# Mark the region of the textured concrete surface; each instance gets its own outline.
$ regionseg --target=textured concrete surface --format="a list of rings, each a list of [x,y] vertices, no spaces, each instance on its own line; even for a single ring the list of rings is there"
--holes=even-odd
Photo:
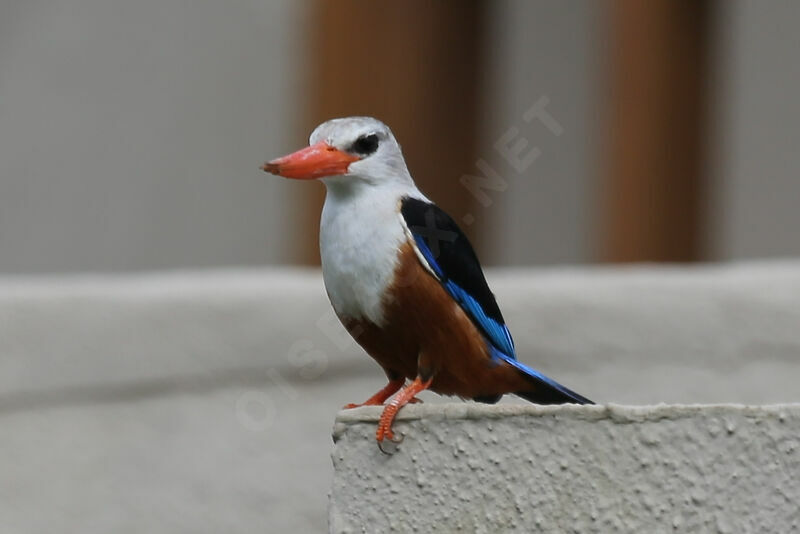
[[[411,406],[403,410],[396,427],[405,437],[394,455],[381,454],[374,443],[374,429],[381,410],[372,407],[340,412],[334,432],[336,444],[333,456],[335,471],[330,511],[331,533],[383,532],[597,532],[791,533],[800,531],[800,404],[764,406],[714,405],[634,407],[616,406],[574,407],[448,405]]]
[[[330,429],[336,414],[344,403],[362,401],[385,383],[381,370],[361,352],[331,313],[318,270],[273,269],[261,271],[184,272],[112,277],[0,278],[0,532],[217,532],[221,529],[316,532],[327,529],[327,498],[332,478]],[[800,263],[781,262],[692,268],[489,270],[487,275],[512,330],[520,358],[597,401],[632,404],[726,402],[754,404],[800,402]],[[425,393],[426,406],[453,400]]]

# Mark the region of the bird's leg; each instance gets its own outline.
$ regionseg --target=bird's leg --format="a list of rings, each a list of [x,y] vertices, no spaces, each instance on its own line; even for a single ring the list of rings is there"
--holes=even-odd
[[[362,406],[382,405],[386,400],[399,390],[401,389],[405,382],[405,378],[398,378],[396,379],[390,379],[386,386],[372,396],[364,402],[360,404],[351,403],[344,406],[343,409],[350,409]]]
[[[385,439],[394,440],[394,434],[391,427],[395,417],[400,408],[412,401],[415,397],[415,395],[428,388],[433,380],[433,376],[424,382],[421,377],[417,376],[414,381],[400,391],[386,406],[382,412],[376,434],[376,438],[379,444]]]

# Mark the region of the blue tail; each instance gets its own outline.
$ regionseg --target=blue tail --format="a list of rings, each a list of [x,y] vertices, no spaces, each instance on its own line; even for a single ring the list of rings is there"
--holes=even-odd
[[[534,386],[530,391],[520,391],[514,393],[524,399],[537,404],[563,404],[567,403],[582,404],[595,404],[593,401],[569,389],[541,373],[511,357],[504,354],[498,350],[492,350],[493,356],[502,360],[511,365],[528,377]]]

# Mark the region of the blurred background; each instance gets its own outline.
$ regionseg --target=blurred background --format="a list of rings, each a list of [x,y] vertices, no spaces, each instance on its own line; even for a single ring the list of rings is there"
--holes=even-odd
[[[418,185],[454,217],[474,241],[513,334],[520,358],[599,403],[780,403],[800,400],[800,267],[800,156],[800,32],[800,3],[695,0],[517,1],[195,0],[0,0],[0,429],[0,532],[313,532],[325,530],[331,468],[331,425],[340,406],[367,398],[383,385],[383,374],[342,329],[327,302],[318,267],[317,233],[324,186],[280,179],[258,170],[264,161],[305,146],[311,129],[328,118],[360,114],[378,116],[394,130]],[[454,401],[428,394],[425,401]]]
[[[403,146],[411,171],[422,188],[463,224],[488,265],[528,265],[596,262],[725,260],[799,254],[800,158],[795,157],[800,133],[800,75],[797,2],[534,1],[386,3],[376,10],[364,2],[148,0],[132,3],[95,0],[4,0],[0,6],[0,273],[24,273],[138,270],[318,262],[316,235],[323,185],[288,183],[258,171],[261,162],[304,145],[313,126],[328,118],[357,114],[375,115],[390,125]],[[471,189],[462,185],[463,176],[494,179]]]

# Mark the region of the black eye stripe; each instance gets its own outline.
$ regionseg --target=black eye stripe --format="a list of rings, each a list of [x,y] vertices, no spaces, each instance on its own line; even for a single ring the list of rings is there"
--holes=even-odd
[[[377,134],[361,135],[351,146],[349,150],[354,153],[363,156],[367,156],[373,153],[377,150],[379,142]]]

